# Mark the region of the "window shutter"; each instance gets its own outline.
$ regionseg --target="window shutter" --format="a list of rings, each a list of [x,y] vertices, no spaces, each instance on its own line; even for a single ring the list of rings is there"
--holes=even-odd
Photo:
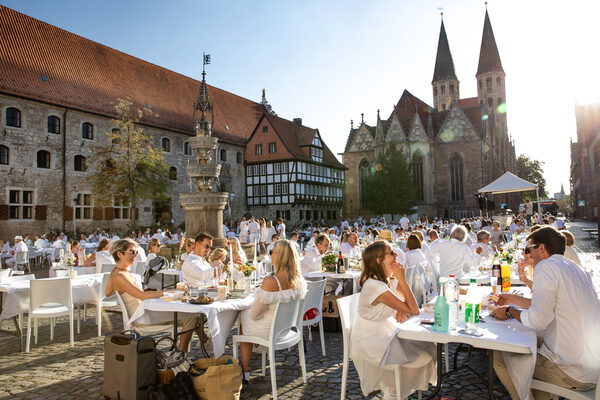
[[[102,220],[103,218],[103,212],[102,207],[94,207],[93,210],[93,220],[98,221]]]
[[[107,220],[113,220],[114,218],[114,208],[112,207],[105,207],[104,210],[104,219]]]
[[[47,218],[47,206],[45,205],[39,205],[35,206],[35,219],[38,220],[46,220]]]
[[[73,219],[73,208],[69,206],[65,206],[64,209],[63,213],[64,215],[64,220],[67,221],[72,221]]]
[[[0,207],[0,220],[8,220],[9,212],[9,206],[6,204],[1,204]]]

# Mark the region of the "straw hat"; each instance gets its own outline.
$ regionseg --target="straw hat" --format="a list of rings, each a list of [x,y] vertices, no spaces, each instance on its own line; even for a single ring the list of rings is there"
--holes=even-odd
[[[379,232],[379,237],[384,240],[387,241],[392,241],[392,231],[387,229],[384,229]]]

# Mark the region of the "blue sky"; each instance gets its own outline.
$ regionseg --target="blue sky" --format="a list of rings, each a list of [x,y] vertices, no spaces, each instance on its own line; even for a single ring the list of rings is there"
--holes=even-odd
[[[432,105],[431,83],[440,24],[440,6],[444,7],[444,21],[463,98],[476,96],[476,74],[485,9],[484,1],[397,0],[381,1],[170,1],[78,1],[0,0],[3,5],[126,53],[194,78],[200,78],[203,50],[213,56],[207,77],[210,84],[259,102],[262,88],[266,88],[268,100],[278,114],[285,118],[302,117],[305,125],[318,128],[334,153],[342,153],[352,118],[357,124],[363,112],[367,123],[374,124],[378,108],[383,118],[387,118],[404,89]],[[508,128],[516,143],[517,152],[545,162],[545,174],[550,192],[558,191],[562,182],[569,191],[569,138],[575,135],[574,103],[600,102],[599,86],[594,80],[600,60],[596,47],[595,19],[600,13],[600,1],[549,1],[489,0],[488,9],[506,76]]]

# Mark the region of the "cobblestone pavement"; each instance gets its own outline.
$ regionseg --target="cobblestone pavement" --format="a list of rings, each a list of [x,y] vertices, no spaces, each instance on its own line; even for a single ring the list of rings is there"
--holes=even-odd
[[[59,319],[55,332],[55,341],[49,341],[49,324],[40,322],[38,344],[32,344],[31,353],[19,353],[17,338],[4,332],[0,333],[0,399],[101,399],[103,376],[103,338],[96,337],[95,308],[89,307],[87,322],[82,322],[81,333],[75,335],[75,349],[70,349],[68,337],[68,324],[65,319]],[[306,360],[308,384],[302,384],[297,348],[276,352],[278,395],[281,399],[339,399],[341,382],[342,338],[339,332],[325,332],[327,356],[321,356],[318,330],[313,328],[313,342],[307,342]],[[464,369],[444,379],[441,396],[452,399],[487,399],[487,383],[481,380],[473,373]],[[580,229],[596,226],[590,223],[577,222],[566,225],[576,236],[576,248],[584,266],[592,272],[596,286],[600,290],[600,258],[596,242]],[[264,377],[260,376],[260,358],[257,354],[253,357],[250,385],[242,395],[242,399],[269,399],[271,391],[269,373]],[[351,363],[347,388],[347,399],[363,399],[357,373]],[[122,319],[118,312],[104,313],[103,326],[104,333],[122,329]],[[483,352],[474,352],[470,360],[475,370],[485,373],[487,366],[487,355]],[[496,399],[510,399],[497,378],[494,388]],[[12,320],[1,321],[1,329],[15,332]],[[375,392],[365,398],[378,400],[382,394]],[[201,357],[197,349],[191,352],[191,358]],[[47,271],[35,271],[38,277],[47,276]],[[231,355],[231,339],[225,353]],[[465,354],[460,352],[459,363],[465,358]],[[451,346],[452,352],[457,346]]]

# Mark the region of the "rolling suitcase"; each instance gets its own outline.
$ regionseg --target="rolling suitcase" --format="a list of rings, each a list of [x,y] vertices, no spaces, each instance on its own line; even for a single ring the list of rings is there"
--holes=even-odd
[[[134,332],[127,331],[120,333],[113,333],[105,336],[104,347],[105,352],[104,369],[103,396],[107,398],[121,400],[133,400],[148,399],[148,394],[151,385],[156,383],[155,340],[151,337],[143,337]]]

